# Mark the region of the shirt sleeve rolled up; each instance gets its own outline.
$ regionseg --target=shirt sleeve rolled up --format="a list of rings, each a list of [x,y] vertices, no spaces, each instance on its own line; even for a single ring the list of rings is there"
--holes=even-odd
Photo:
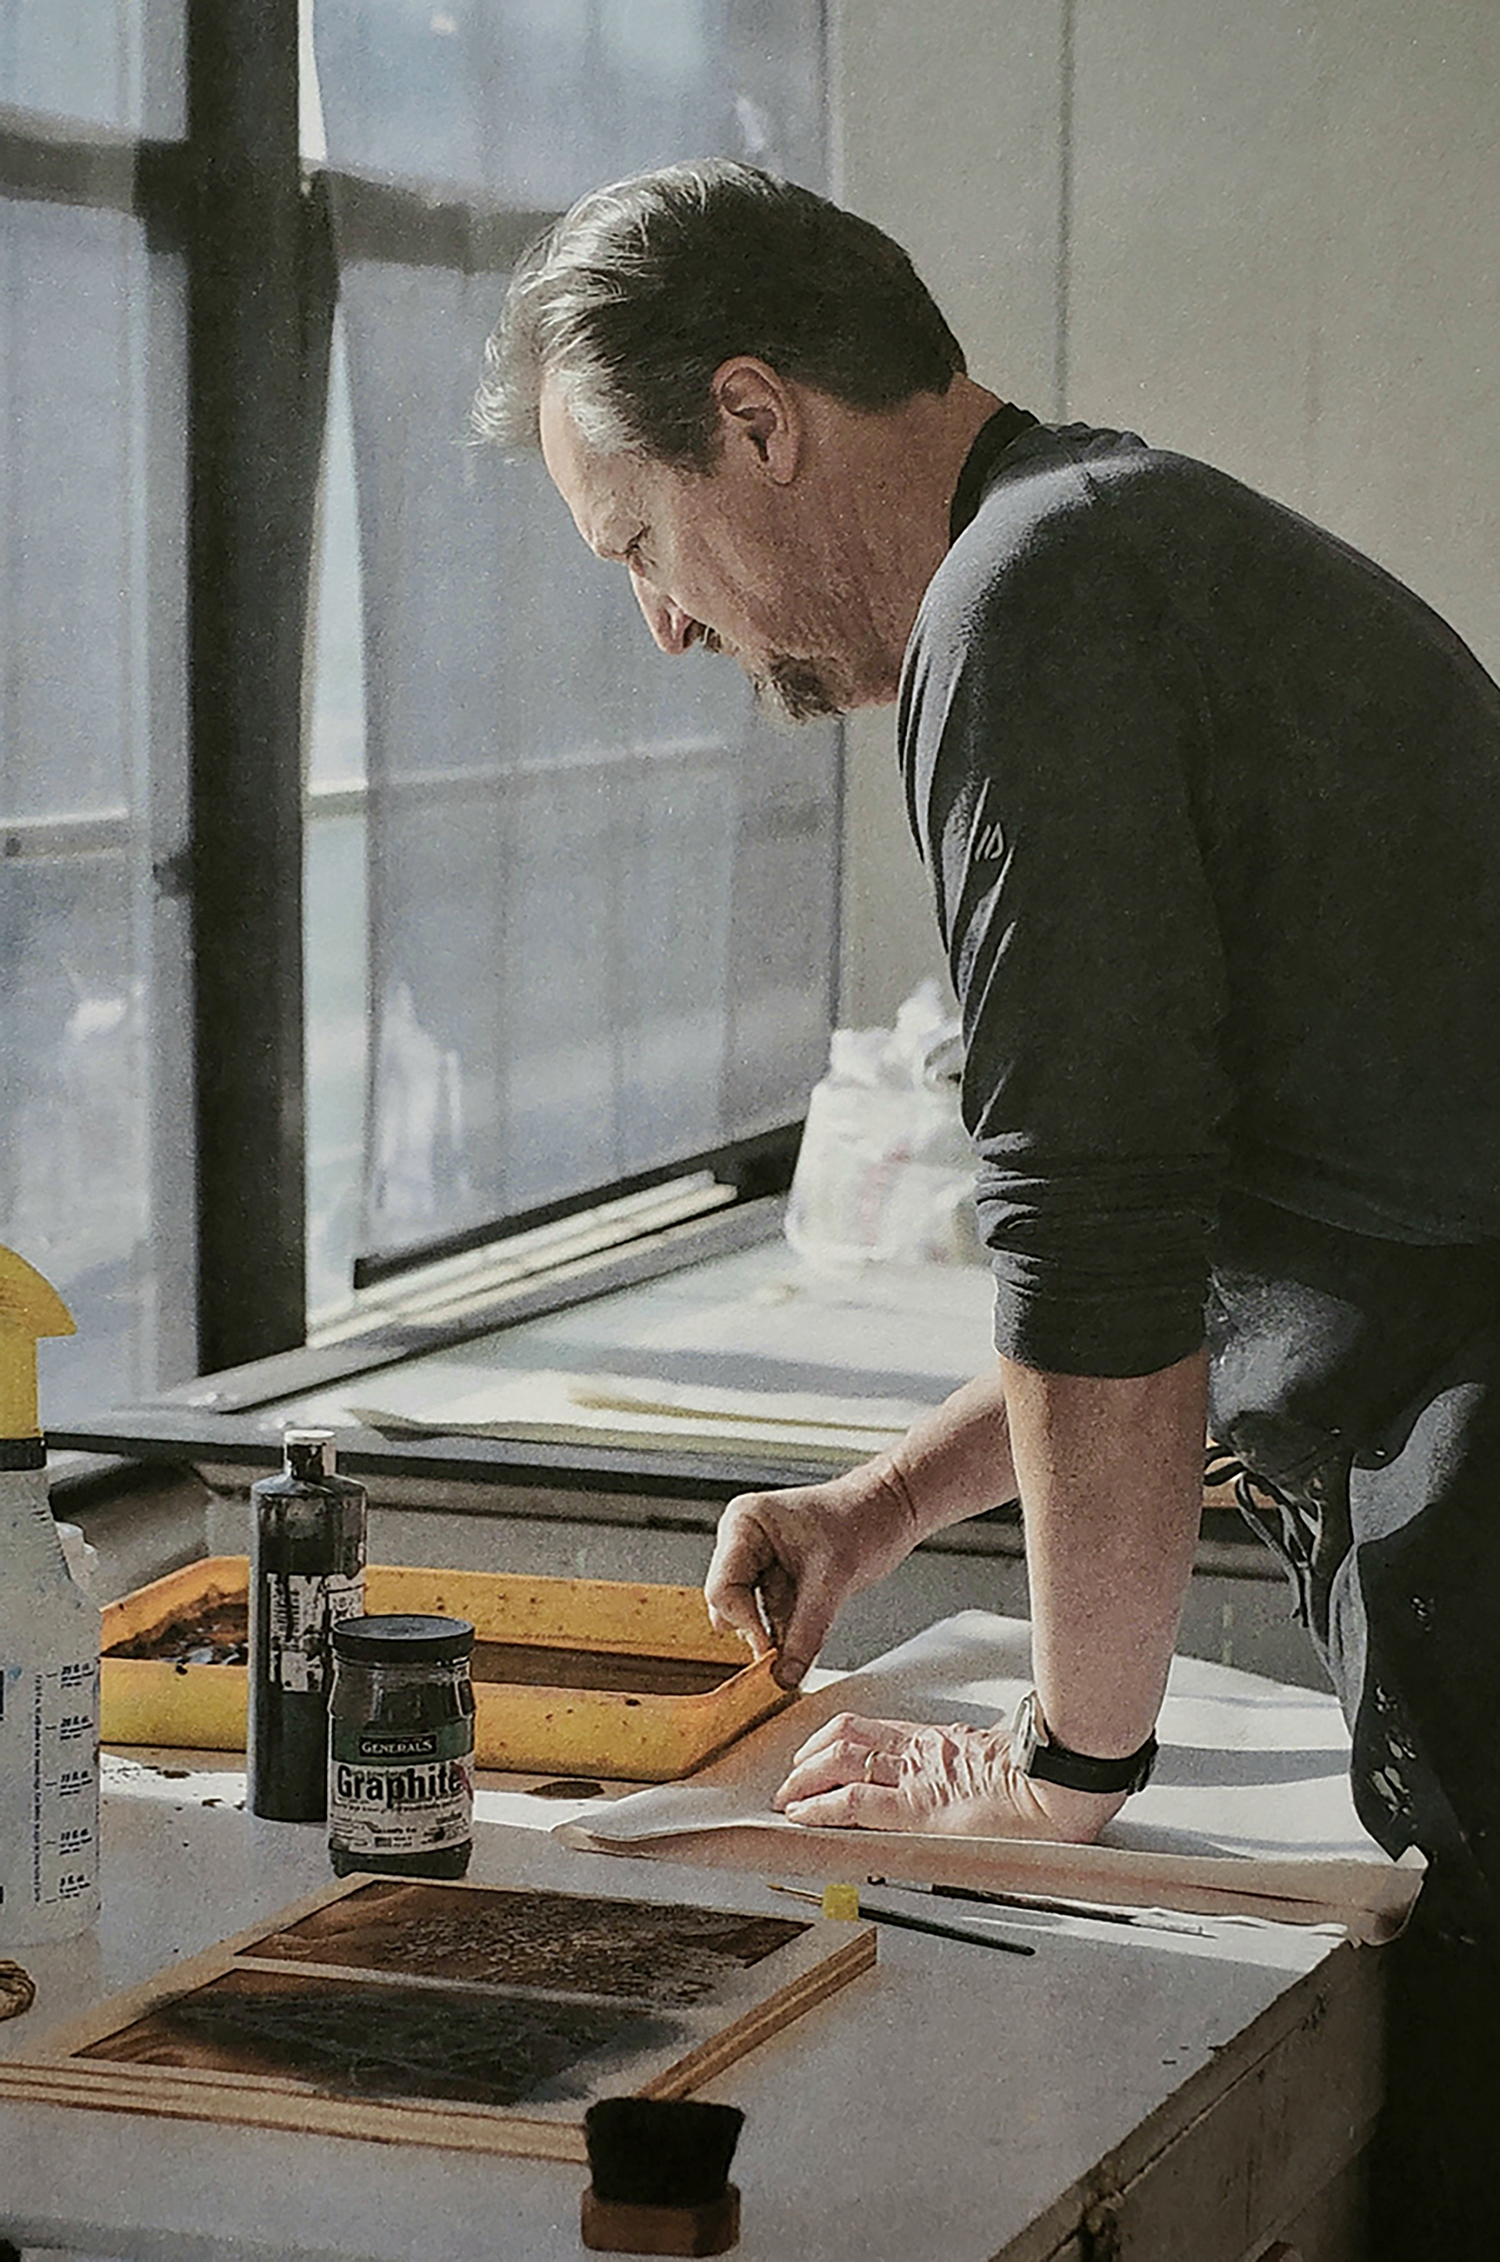
[[[1204,853],[1213,813],[1202,801],[1210,704],[1170,608],[1103,503],[1069,472],[1051,509],[1018,513],[993,495],[930,587],[908,654],[899,720],[912,823],[930,873],[965,1032],[964,1116],[978,1153],[977,1208],[996,1277],[996,1346],[1043,1371],[1096,1375],[1155,1373],[1201,1344],[1207,1259],[1232,1095],[1219,1055],[1226,978]]]

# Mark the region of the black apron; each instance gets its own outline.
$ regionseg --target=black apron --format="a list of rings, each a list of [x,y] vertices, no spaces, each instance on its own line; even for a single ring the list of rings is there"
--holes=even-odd
[[[1212,1435],[1260,1482],[1241,1488],[1241,1506],[1287,1567],[1301,1616],[1325,1661],[1351,1731],[1354,1800],[1364,1826],[1393,1855],[1416,1843],[1433,1866],[1423,1900],[1457,1935],[1500,1941],[1500,1248],[1429,1248],[1349,1234],[1236,1195],[1225,1198],[1213,1252],[1209,1318]]]

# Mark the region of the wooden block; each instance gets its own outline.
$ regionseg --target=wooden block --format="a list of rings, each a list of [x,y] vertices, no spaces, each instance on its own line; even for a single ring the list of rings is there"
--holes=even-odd
[[[582,2194],[581,2231],[583,2244],[592,2250],[650,2255],[707,2256],[722,2254],[738,2242],[740,2227],[740,2193],[731,2182],[717,2200],[693,2207],[654,2206],[599,2200],[591,2186]]]

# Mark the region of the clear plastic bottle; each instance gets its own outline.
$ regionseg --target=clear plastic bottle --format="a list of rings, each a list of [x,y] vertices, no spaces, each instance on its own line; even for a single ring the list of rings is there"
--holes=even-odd
[[[71,1576],[48,1498],[45,1443],[36,1424],[36,1337],[72,1332],[72,1321],[54,1290],[15,1253],[0,1248],[0,1948],[66,1939],[88,1928],[98,1916],[99,1803],[98,1710],[101,1611]]]
[[[363,1611],[366,1516],[366,1489],[336,1474],[332,1431],[294,1428],[285,1432],[283,1471],[252,1486],[247,1755],[250,1806],[255,1815],[280,1820],[322,1820],[326,1811],[328,1703],[332,1680],[331,1631],[338,1622]]]

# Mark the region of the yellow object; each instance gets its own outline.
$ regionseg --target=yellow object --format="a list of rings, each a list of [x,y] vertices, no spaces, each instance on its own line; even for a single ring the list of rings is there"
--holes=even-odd
[[[0,1247],[0,1438],[10,1440],[40,1437],[37,1376],[37,1339],[41,1337],[74,1334],[75,1323],[58,1293],[28,1262],[9,1249]]]
[[[773,1679],[771,1657],[751,1663],[739,1637],[713,1631],[700,1589],[578,1579],[556,1579],[372,1565],[366,1570],[366,1611],[453,1615],[475,1624],[476,1763],[490,1769],[647,1782],[677,1780],[791,1700]],[[101,1667],[102,1735],[104,1742],[243,1751],[246,1731],[246,1670],[234,1665],[195,1665],[105,1655]],[[485,1679],[482,1645],[497,1642],[615,1657],[699,1662],[726,1668],[726,1678],[702,1694],[664,1695],[626,1687],[603,1690]],[[216,1557],[193,1563],[105,1608],[103,1646],[108,1649],[247,1594],[247,1565],[244,1557]]]
[[[821,1898],[821,1913],[825,1918],[846,1921],[858,1920],[860,1913],[858,1889],[853,1885],[846,1883],[831,1883],[824,1887]]]

